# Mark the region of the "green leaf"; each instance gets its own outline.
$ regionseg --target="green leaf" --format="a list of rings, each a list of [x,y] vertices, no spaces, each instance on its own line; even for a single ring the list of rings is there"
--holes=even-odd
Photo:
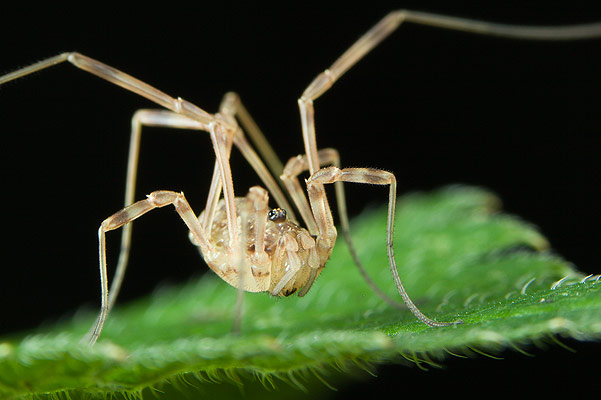
[[[165,382],[191,382],[205,394],[226,396],[231,385],[215,385],[212,381],[225,381],[239,384],[254,379],[269,387],[284,379],[296,385],[313,384],[332,366],[343,369],[405,357],[416,362],[432,362],[449,354],[502,350],[558,334],[580,339],[601,338],[601,284],[598,276],[585,278],[571,268],[570,264],[547,251],[548,243],[532,225],[496,211],[500,202],[491,194],[478,188],[452,186],[429,194],[417,193],[399,199],[395,229],[395,252],[400,275],[410,296],[426,314],[440,321],[463,320],[465,324],[442,328],[430,328],[417,321],[408,310],[393,309],[372,293],[360,276],[341,239],[328,264],[306,297],[272,298],[266,294],[245,294],[243,332],[238,337],[231,333],[237,291],[212,274],[178,288],[163,288],[150,297],[113,310],[98,343],[93,347],[78,344],[95,317],[81,314],[71,321],[25,337],[0,341],[0,397],[16,398],[36,394],[67,392],[68,396],[122,393],[129,396]],[[398,299],[390,273],[386,252],[386,208],[367,212],[352,223],[354,243],[372,278],[384,292]],[[267,391],[251,387],[247,395],[265,398]]]

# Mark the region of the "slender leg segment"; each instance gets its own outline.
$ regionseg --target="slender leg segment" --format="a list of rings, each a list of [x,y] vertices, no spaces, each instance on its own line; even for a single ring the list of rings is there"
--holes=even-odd
[[[308,185],[309,197],[323,246],[336,237],[323,184],[340,181],[382,184],[375,181],[386,178],[384,171],[377,173],[367,169],[340,169],[325,168],[326,172],[319,171],[320,166],[316,140],[313,102],[323,94],[346,72],[394,31],[404,22],[409,22],[443,28],[482,34],[524,39],[543,40],[567,40],[586,39],[601,36],[601,23],[558,27],[520,26],[490,23],[480,21],[405,10],[398,10],[388,14],[360,38],[333,63],[329,68],[318,74],[305,90],[298,101],[306,156],[311,177]],[[395,199],[389,199],[388,244],[390,264],[394,279],[402,298],[414,314],[422,321],[431,326],[440,326],[441,324],[431,320],[421,313],[408,297],[402,285],[396,269],[392,248],[392,233]],[[390,179],[391,193],[396,191],[396,182]]]
[[[207,130],[209,125],[214,120],[213,116],[200,108],[189,102],[180,98],[174,98],[155,88],[127,74],[101,62],[88,57],[76,52],[67,52],[41,61],[8,74],[0,77],[0,85],[7,82],[30,74],[64,62],[68,62],[79,68],[148,99],[172,111],[186,116],[204,124]]]
[[[165,110],[140,109],[134,114],[131,124],[131,134],[128,161],[124,207],[131,205],[134,201],[142,127],[147,126],[204,131],[205,125],[197,121],[179,114]],[[294,214],[285,196],[258,156],[246,141],[243,132],[237,131],[234,142],[252,167],[274,197],[279,207],[290,209],[289,214],[294,220]],[[110,310],[113,306],[120,290],[125,273],[129,257],[132,231],[133,224],[127,224],[123,227],[119,257],[109,293],[108,306]],[[212,182],[207,199],[207,206],[202,225],[206,227],[207,235],[210,235],[211,219],[221,193],[221,178],[218,164],[216,163]],[[231,142],[228,146],[228,159],[231,148]],[[194,237],[190,232],[190,236],[193,241]],[[232,98],[230,93],[226,98]]]
[[[224,97],[220,106],[220,110],[219,114],[223,116],[230,125],[237,126],[236,117],[240,120],[242,126],[252,141],[260,154],[256,153],[244,135],[242,130],[238,130],[234,136],[234,143],[241,152],[247,161],[253,168],[277,203],[279,207],[286,209],[288,212],[288,216],[293,222],[297,220],[292,207],[289,203],[285,195],[274,178],[279,176],[283,169],[282,165],[275,152],[248,112],[242,104],[238,95],[232,92],[228,92]],[[263,161],[264,159],[271,171],[271,175],[264,165]]]
[[[280,178],[286,187],[292,199],[300,213],[302,218],[310,233],[314,235],[318,235],[318,229],[315,220],[308,202],[297,176],[308,169],[307,157],[303,155],[299,155],[290,159],[287,163]],[[318,151],[318,161],[320,166],[331,165],[340,167],[340,158],[337,150],[329,148]],[[340,185],[336,185],[336,190],[337,198],[344,201],[344,189]]]
[[[309,169],[308,161],[306,156],[300,155],[289,160],[281,177],[302,215],[307,227],[312,234],[317,235],[318,229],[309,204],[298,179],[299,174]],[[392,299],[381,290],[369,276],[365,268],[359,258],[351,239],[350,231],[350,227],[346,205],[346,198],[342,180],[334,181],[338,211],[342,232],[354,262],[362,276],[372,291],[391,306],[399,308],[405,308],[404,304]],[[326,148],[318,151],[318,160],[320,166],[330,165],[340,168],[340,157],[337,149]]]
[[[254,145],[274,176],[280,176],[283,170],[283,165],[273,148],[256,123],[244,106],[236,93],[232,92],[228,92],[224,97],[220,111],[223,115],[227,113],[237,118],[240,122],[244,130],[248,135]]]
[[[262,134],[240,102],[236,95],[230,93],[225,97],[221,108],[222,114],[213,115],[180,98],[174,98],[143,82],[108,65],[75,52],[70,52],[57,55],[0,77],[0,84],[28,75],[64,62],[68,62],[79,68],[144,97],[170,110],[141,110],[133,116],[125,198],[125,210],[133,213],[132,220],[153,208],[147,202],[133,208],[141,132],[142,126],[156,126],[197,130],[209,132],[216,157],[214,175],[207,201],[203,222],[194,221],[199,226],[206,226],[209,230],[204,236],[209,237],[215,208],[222,193],[226,208],[228,232],[230,237],[228,253],[235,259],[240,252],[234,248],[239,242],[239,236],[232,178],[229,160],[232,144],[236,145],[272,194],[279,206],[289,210],[290,219],[295,220],[294,213],[284,194],[259,157],[245,139],[244,134],[235,121],[234,116],[240,118],[244,126],[250,130],[261,154],[268,158],[272,170],[280,171],[275,154],[267,142],[261,143]],[[95,342],[101,330],[107,315],[115,302],[122,283],[128,261],[131,239],[131,224],[126,223],[122,237],[119,259],[114,278],[109,292],[105,255],[101,254],[101,262],[104,266],[101,270],[101,312],[89,335],[91,342]],[[190,232],[194,243],[199,246],[204,254],[204,246],[198,239],[198,234]],[[101,248],[105,247],[103,233],[99,239]]]
[[[163,124],[173,126],[183,125],[187,128],[199,129],[209,132],[217,159],[217,163],[224,191],[224,199],[227,205],[228,227],[230,233],[231,243],[235,243],[238,237],[232,179],[229,164],[229,150],[228,145],[236,128],[230,126],[224,121],[194,105],[180,98],[174,98],[151,86],[127,74],[101,62],[75,52],[61,54],[20,69],[12,73],[0,77],[0,84],[19,78],[64,62],[68,62],[79,68],[148,99],[179,115],[179,117],[166,113],[140,114],[140,118],[148,118],[150,124]],[[130,148],[130,156],[126,194],[126,204],[133,202],[133,197],[138,151],[138,143]],[[104,302],[103,308],[110,309],[109,304],[114,303],[122,278],[128,257],[129,239],[131,233],[128,229],[123,237],[125,251],[122,253],[120,266],[117,270],[116,290],[111,299]],[[140,121],[134,118],[132,132],[132,141],[139,142]],[[193,121],[185,121],[186,117]],[[102,294],[103,299],[108,295]]]
[[[370,168],[350,168],[340,169],[336,167],[327,167],[320,170],[311,176],[307,182],[310,201],[314,208],[314,214],[319,215],[323,212],[319,208],[323,203],[322,194],[317,185],[329,184],[339,182],[349,182],[380,185],[389,185],[389,193],[387,227],[387,248],[390,267],[396,287],[404,302],[410,310],[419,320],[428,325],[433,327],[437,327],[453,325],[462,322],[448,323],[443,323],[435,321],[429,318],[419,310],[411,300],[403,286],[399,276],[394,255],[393,242],[394,218],[396,202],[396,180],[393,174],[389,172]]]
[[[136,112],[132,118],[126,181],[124,207],[131,205],[134,201],[142,126],[166,127],[182,129],[200,130],[204,130],[204,126],[196,121],[178,114],[164,110],[155,110],[141,109]],[[133,224],[127,224],[123,226],[120,250],[117,266],[111,285],[108,301],[108,310],[112,309],[119,293],[123,280],[128,262],[130,253],[131,237]]]
[[[98,232],[99,238],[99,264],[102,290],[101,309],[99,316],[93,328],[89,334],[88,340],[90,344],[94,344],[97,340],[110,310],[109,303],[109,298],[106,256],[106,232],[117,229],[133,221],[151,210],[169,205],[173,205],[180,216],[184,221],[204,254],[211,254],[215,251],[206,234],[188,203],[183,194],[169,191],[156,191],[147,196],[147,199],[139,201],[129,206],[114,214],[102,222]]]

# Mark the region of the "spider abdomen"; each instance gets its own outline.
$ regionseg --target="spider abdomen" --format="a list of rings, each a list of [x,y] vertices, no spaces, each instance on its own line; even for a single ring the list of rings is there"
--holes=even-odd
[[[243,241],[242,246],[230,246],[230,237],[228,229],[225,203],[223,199],[218,202],[209,232],[209,237],[216,250],[210,254],[203,254],[204,259],[212,270],[230,285],[251,292],[269,292],[275,296],[288,296],[297,292],[301,297],[307,292],[329,258],[330,252],[320,255],[314,237],[304,228],[287,218],[285,210],[279,208],[266,211],[256,211],[254,199],[249,194],[245,197],[237,197],[235,201],[237,216],[239,240]],[[257,249],[257,226],[263,230],[263,249]],[[235,251],[242,251],[242,258],[236,256]],[[264,227],[259,223],[258,218],[263,218]]]

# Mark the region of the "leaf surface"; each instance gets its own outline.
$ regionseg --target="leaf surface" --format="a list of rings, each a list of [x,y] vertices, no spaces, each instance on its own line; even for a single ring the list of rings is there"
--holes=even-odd
[[[474,187],[452,186],[430,193],[415,193],[399,199],[395,229],[395,254],[405,288],[423,312],[439,321],[463,320],[465,324],[442,328],[430,328],[417,321],[408,310],[393,309],[372,293],[354,265],[345,245],[340,239],[331,259],[306,297],[272,298],[266,294],[245,294],[243,332],[239,337],[231,334],[236,291],[212,274],[178,288],[162,288],[150,297],[128,305],[120,305],[111,313],[99,342],[93,347],[78,344],[95,316],[79,316],[68,322],[22,338],[0,340],[0,397],[17,398],[26,395],[67,391],[70,396],[138,392],[166,381],[191,381],[203,391],[217,397],[224,386],[206,382],[215,380],[241,383],[249,374],[268,386],[281,379],[301,385],[305,374],[320,374],[331,366],[344,367],[363,362],[380,363],[405,357],[416,362],[430,362],[451,354],[498,350],[519,346],[558,334],[580,339],[601,338],[601,284],[597,275],[585,279],[565,261],[548,251],[548,242],[532,225],[497,211],[500,202],[494,195]],[[368,211],[352,223],[354,244],[372,279],[391,297],[398,298],[391,276],[386,253],[386,208]]]

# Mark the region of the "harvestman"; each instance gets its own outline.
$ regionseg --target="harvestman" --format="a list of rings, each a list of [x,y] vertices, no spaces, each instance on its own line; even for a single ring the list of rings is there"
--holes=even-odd
[[[0,77],[1,84],[66,61],[97,76],[149,99],[167,110],[139,110],[133,115],[124,208],[103,221],[99,229],[99,261],[101,284],[101,309],[98,318],[86,338],[92,344],[97,341],[109,312],[114,304],[124,276],[129,254],[132,221],[155,208],[173,205],[189,229],[191,241],[198,247],[209,267],[224,280],[238,289],[240,300],[242,291],[267,292],[274,296],[305,295],[329,258],[337,236],[324,185],[335,183],[342,231],[361,274],[376,293],[392,305],[402,304],[385,296],[368,277],[351,244],[342,182],[389,185],[387,228],[387,252],[394,282],[403,301],[418,319],[429,326],[446,326],[458,323],[437,322],[424,315],[413,303],[404,288],[398,274],[393,251],[393,226],[396,196],[396,181],[393,173],[371,168],[340,168],[338,152],[334,149],[318,149],[315,133],[313,102],[329,89],[342,75],[404,22],[409,22],[482,34],[537,40],[564,40],[583,39],[601,36],[601,23],[556,27],[543,27],[506,25],[405,10],[390,13],[359,39],[327,69],[316,77],[306,89],[298,101],[300,111],[305,154],[292,157],[284,167],[235,94],[226,93],[218,113],[211,114],[181,98],[174,98],[139,80],[100,62],[75,52],[65,53],[44,60]],[[164,190],[152,192],[145,200],[133,202],[141,131],[142,126],[157,126],[205,131],[209,133],[216,159],[213,175],[204,212],[196,216],[183,194]],[[257,186],[251,188],[245,197],[235,197],[229,161],[232,144],[237,147],[261,179],[267,189]],[[109,292],[107,275],[105,233],[120,227],[124,227],[118,264]],[[286,196],[273,176],[278,176],[307,228],[300,227]],[[306,181],[306,197],[297,176],[308,170],[310,176]],[[249,135],[269,169],[246,139],[245,132]],[[279,208],[268,209],[269,193],[275,200]],[[239,323],[240,309],[239,305],[235,323]]]

